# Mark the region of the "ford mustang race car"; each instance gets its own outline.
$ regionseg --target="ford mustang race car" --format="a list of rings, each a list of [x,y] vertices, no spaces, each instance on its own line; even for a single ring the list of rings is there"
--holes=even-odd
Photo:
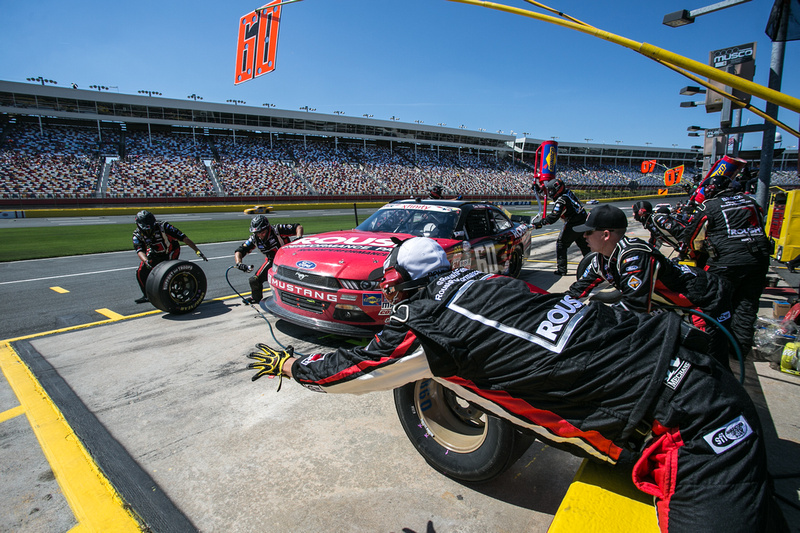
[[[320,331],[355,337],[371,336],[381,328],[390,314],[390,304],[384,299],[379,286],[385,259],[395,245],[391,238],[430,237],[439,242],[446,251],[452,267],[465,267],[517,277],[530,252],[531,226],[513,219],[504,209],[489,203],[448,200],[429,200],[410,199],[396,201],[382,207],[353,230],[328,232],[304,237],[282,246],[276,254],[268,278],[273,294],[261,303],[272,314],[289,322]]]
[[[261,214],[270,213],[272,210],[272,206],[257,205],[252,208],[243,209],[245,214]]]

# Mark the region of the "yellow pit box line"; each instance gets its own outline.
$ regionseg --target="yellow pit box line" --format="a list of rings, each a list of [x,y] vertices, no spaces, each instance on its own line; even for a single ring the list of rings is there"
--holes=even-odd
[[[637,490],[633,484],[628,471],[620,470],[588,460],[584,460],[559,507],[548,530],[549,533],[597,532],[634,533],[660,533],[656,512],[652,497]]]
[[[1,343],[0,348],[0,367],[20,403],[39,442],[42,450],[78,523],[73,532],[91,531],[141,532],[142,530],[133,515],[128,511],[121,497],[105,477],[64,418],[62,414],[9,343]]]

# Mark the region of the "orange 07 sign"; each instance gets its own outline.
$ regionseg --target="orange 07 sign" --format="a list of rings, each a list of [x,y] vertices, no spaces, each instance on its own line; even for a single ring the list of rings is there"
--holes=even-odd
[[[664,178],[664,183],[666,187],[669,187],[680,183],[681,181],[684,170],[684,165],[680,165],[680,166],[669,169],[665,171]]]

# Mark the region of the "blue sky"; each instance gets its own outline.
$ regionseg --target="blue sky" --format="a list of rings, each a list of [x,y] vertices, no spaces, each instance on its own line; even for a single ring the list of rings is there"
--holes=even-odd
[[[29,0],[25,2],[2,0],[3,30],[0,34],[0,80],[24,82],[27,77],[44,76],[65,87],[103,85],[121,93],[135,94],[140,90],[160,91],[165,97],[182,99],[193,93],[212,103],[235,99],[259,108],[266,102],[291,111],[307,105],[322,113],[343,112],[350,117],[371,114],[377,119],[400,118],[399,122],[437,124],[478,130],[528,133],[530,137],[592,143],[691,147],[698,140],[687,136],[687,126],[718,127],[719,114],[706,114],[704,108],[679,108],[680,101],[698,99],[679,95],[680,88],[694,83],[631,50],[582,33],[516,15],[442,0],[305,0],[284,6],[275,72],[234,86],[238,18],[267,2],[222,1],[142,0],[135,2]],[[767,85],[772,44],[763,32],[774,0],[758,0],[697,18],[696,23],[676,29],[661,25],[665,13],[715,4],[717,0],[562,0],[548,5],[605,31],[651,44],[707,64],[709,51],[757,41],[755,82]],[[787,43],[782,92],[800,98],[800,40]],[[781,110],[779,118],[796,129],[800,124],[799,114]],[[742,148],[760,146],[761,134],[748,134]],[[506,5],[539,11],[521,0],[505,0]],[[744,111],[742,124],[764,122],[757,116]],[[783,133],[783,147],[797,146],[797,138]],[[763,100],[752,101],[759,109],[764,107]]]

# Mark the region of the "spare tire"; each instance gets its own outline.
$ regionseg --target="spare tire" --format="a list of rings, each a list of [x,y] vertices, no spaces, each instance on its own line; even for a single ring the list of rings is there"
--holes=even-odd
[[[202,303],[207,289],[207,279],[202,269],[198,264],[186,261],[175,260],[161,262],[153,268],[146,281],[146,293],[149,300],[156,308],[169,313],[179,314],[190,312]]]
[[[509,421],[487,414],[432,379],[426,379],[404,385],[394,390],[395,406],[402,425],[407,435],[417,450],[433,468],[453,479],[466,482],[486,482],[500,475],[516,462],[535,440],[532,435],[523,433]]]

